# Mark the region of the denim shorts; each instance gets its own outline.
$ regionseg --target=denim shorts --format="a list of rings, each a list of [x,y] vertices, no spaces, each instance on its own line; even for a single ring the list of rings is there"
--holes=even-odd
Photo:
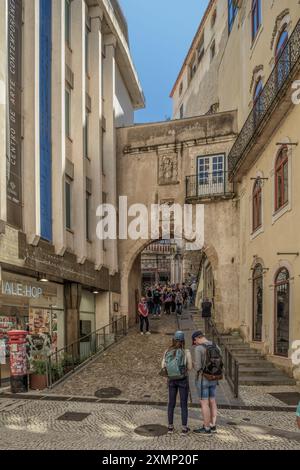
[[[202,400],[215,399],[216,397],[216,390],[218,383],[218,381],[210,381],[205,378],[206,377],[201,377],[196,382],[196,386],[198,394],[198,397]]]

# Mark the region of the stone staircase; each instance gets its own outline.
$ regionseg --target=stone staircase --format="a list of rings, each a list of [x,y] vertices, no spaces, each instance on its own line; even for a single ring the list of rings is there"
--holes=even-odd
[[[239,385],[260,386],[292,385],[296,384],[295,380],[286,375],[284,372],[277,368],[264,357],[261,353],[244,342],[241,336],[236,334],[232,335],[222,335],[221,338],[239,364]]]

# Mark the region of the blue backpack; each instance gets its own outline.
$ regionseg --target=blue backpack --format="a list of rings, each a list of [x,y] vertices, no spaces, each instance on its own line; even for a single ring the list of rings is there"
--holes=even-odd
[[[180,349],[172,349],[174,350],[167,351],[165,355],[165,365],[167,373],[167,377],[171,380],[179,380],[183,379],[187,376],[186,357],[184,350]]]

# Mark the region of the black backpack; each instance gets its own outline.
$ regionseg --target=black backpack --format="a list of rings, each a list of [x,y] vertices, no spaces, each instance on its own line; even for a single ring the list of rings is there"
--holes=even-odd
[[[221,352],[219,348],[218,348],[216,344],[212,343],[213,344],[203,344],[206,350],[206,359],[205,366],[203,370],[203,375],[208,381],[223,380],[223,370],[224,366]]]

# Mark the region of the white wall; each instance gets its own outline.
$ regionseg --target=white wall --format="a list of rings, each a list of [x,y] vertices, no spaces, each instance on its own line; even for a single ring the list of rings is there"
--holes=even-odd
[[[115,80],[115,88],[114,107],[115,111],[116,127],[124,127],[133,124],[134,120],[134,112],[130,96],[126,88],[118,66],[116,63],[115,71],[116,75]]]

